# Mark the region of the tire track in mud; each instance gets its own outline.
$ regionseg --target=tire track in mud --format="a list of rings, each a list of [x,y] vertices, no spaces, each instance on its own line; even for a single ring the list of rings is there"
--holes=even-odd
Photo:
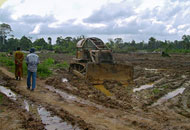
[[[21,109],[20,104],[17,102],[15,102],[7,97],[3,93],[3,102],[4,103],[0,104],[1,109],[0,110],[0,129],[3,130],[16,130],[14,129],[23,130],[44,130],[44,127],[41,121],[41,120],[38,119],[33,115],[27,112],[23,109]]]
[[[20,108],[16,108],[19,109],[21,108],[26,111],[32,115],[37,119],[44,124],[45,129],[50,130],[54,129],[59,130],[65,129],[72,130],[80,130],[74,123],[73,126],[70,125],[66,122],[64,122],[57,116],[52,115],[52,112],[47,111],[44,107],[38,104],[36,105],[35,103],[30,101],[22,96],[17,94],[13,92],[9,89],[5,87],[1,86],[0,87],[0,92],[4,94],[15,103],[19,105]]]
[[[66,121],[70,122],[73,126],[78,124],[81,129],[87,129],[91,130],[95,129],[94,127],[89,124],[85,123],[81,118],[77,118],[66,111],[65,112],[62,108],[61,111],[63,113],[59,114],[60,111],[57,111],[57,108],[52,106],[51,105],[53,104],[49,104],[45,102],[43,102],[43,98],[44,99],[46,98],[48,100],[46,97],[46,95],[40,96],[36,96],[41,93],[45,94],[48,91],[39,90],[37,89],[34,93],[26,89],[26,83],[24,81],[26,80],[18,81],[14,81],[14,74],[13,74],[5,69],[5,68],[0,67],[0,69],[4,74],[8,76],[7,78],[9,83],[12,82],[10,86],[8,85],[10,90],[14,91],[15,92],[20,95],[22,95],[25,99],[30,100],[34,104],[38,105],[43,106],[48,110],[54,113],[58,113],[55,115],[61,115],[60,117]],[[51,98],[52,97],[48,98],[51,99]],[[47,113],[46,111],[45,113]],[[33,114],[35,114],[34,112]],[[8,78],[9,77],[11,78]],[[15,85],[12,85],[13,84]],[[41,99],[42,98],[42,101]],[[58,99],[59,101],[59,98]],[[77,122],[79,123],[76,123]]]
[[[38,103],[50,109],[60,116],[65,118],[65,115],[69,115],[66,120],[73,121],[72,123],[76,124],[79,123],[78,125],[83,129],[105,129],[112,130],[116,129],[120,130],[127,129],[133,129],[125,124],[127,123],[125,122],[121,119],[116,120],[112,117],[116,117],[115,113],[124,113],[119,111],[110,109],[102,110],[99,109],[94,107],[81,104],[77,103],[69,103],[62,101],[62,98],[55,93],[53,93],[49,91],[42,87],[45,85],[43,82],[37,81],[38,85],[37,84],[37,89],[33,92],[28,91],[26,88],[26,84],[23,79],[23,81],[17,83],[17,87],[12,87],[11,90],[15,91],[15,92],[24,96],[29,99],[35,103]],[[13,78],[15,76],[11,73],[8,73],[5,69],[1,68],[0,68],[4,73]]]
[[[185,120],[181,116],[171,113],[171,111],[166,108],[162,109],[158,108],[148,109],[134,109],[130,111],[123,111],[115,109],[108,108],[100,109],[96,107],[83,104],[76,102],[72,103],[70,102],[66,102],[61,96],[56,93],[51,92],[44,88],[45,84],[41,81],[37,81],[38,85],[36,91],[32,92],[26,90],[26,83],[24,81],[17,83],[17,87],[11,89],[38,104],[41,104],[49,110],[54,112],[55,114],[60,116],[63,120],[70,121],[71,123],[79,125],[81,129],[85,129],[112,130],[125,130],[123,129],[131,130],[129,129],[146,130],[148,129],[151,130],[176,129],[183,128],[185,129],[190,127],[189,125],[185,126],[187,123],[183,125],[180,120]],[[132,103],[131,101],[128,103]]]

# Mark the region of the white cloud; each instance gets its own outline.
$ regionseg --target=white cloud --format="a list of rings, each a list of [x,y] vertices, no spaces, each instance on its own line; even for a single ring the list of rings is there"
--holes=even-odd
[[[29,32],[29,34],[39,34],[40,32],[40,24],[37,24],[32,32]]]
[[[96,35],[102,37],[103,35],[107,37],[121,36],[125,39],[143,40],[147,40],[151,36],[158,38],[163,39],[171,38],[172,41],[184,34],[190,34],[190,23],[189,25],[190,17],[190,1],[184,0],[161,0],[157,1],[147,0],[82,0],[68,0],[70,1],[62,0],[8,0],[0,9],[0,23],[5,22],[10,24],[16,36],[27,35],[37,36],[42,35]]]

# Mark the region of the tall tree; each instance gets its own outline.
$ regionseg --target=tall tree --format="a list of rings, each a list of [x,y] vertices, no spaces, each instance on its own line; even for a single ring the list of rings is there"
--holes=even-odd
[[[50,37],[48,37],[48,44],[52,45],[52,38]]]
[[[190,35],[183,35],[182,38],[184,46],[184,49],[190,49]]]
[[[39,47],[39,49],[47,49],[48,45],[44,39],[45,38],[39,38],[41,39],[36,39],[33,44],[37,47]]]
[[[10,25],[5,23],[1,23],[3,24],[0,24],[0,35],[3,39],[3,42],[1,43],[5,44],[5,38],[9,35],[12,30]]]
[[[154,37],[150,37],[148,43],[149,49],[155,49],[156,48],[155,45],[156,43],[156,39]]]
[[[23,36],[20,40],[20,47],[24,50],[29,50],[30,48],[31,46],[32,48],[32,41],[28,38],[25,36]]]

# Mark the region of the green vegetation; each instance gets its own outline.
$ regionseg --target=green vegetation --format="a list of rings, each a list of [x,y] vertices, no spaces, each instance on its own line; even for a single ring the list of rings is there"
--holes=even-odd
[[[0,105],[2,102],[3,96],[4,95],[0,94]]]
[[[53,72],[51,71],[56,68],[64,69],[68,69],[69,65],[67,62],[59,63],[55,64],[55,63],[54,59],[50,58],[46,59],[39,64],[38,67],[37,73],[38,77],[43,78],[45,78],[51,76]],[[6,53],[1,53],[0,56],[0,65],[5,66],[12,72],[14,73],[15,69],[14,61],[13,57],[8,57],[7,58]],[[23,66],[23,73],[25,77],[27,74],[27,68],[25,60],[24,59]]]
[[[54,64],[54,60],[50,58],[47,59],[43,62],[38,65],[38,69],[37,72],[39,76],[40,77],[44,78],[50,76],[52,74],[52,70],[50,69],[53,65]]]
[[[64,63],[60,63],[56,64],[56,68],[67,69],[69,68],[69,64],[68,63],[64,61]]]
[[[37,73],[39,77],[45,78],[51,75],[52,73],[52,72],[49,68],[49,67],[44,65],[44,63],[40,64],[39,63]]]
[[[167,89],[169,87],[166,85],[164,86],[162,86],[162,88]]]
[[[13,72],[14,70],[14,66],[15,68],[14,63],[13,57],[8,57],[7,58],[6,53],[2,53],[1,55],[0,53],[0,65],[5,66]]]
[[[9,52],[15,51],[18,46],[22,48],[22,50],[28,50],[32,47],[37,48],[35,49],[39,51],[44,50],[54,51],[57,53],[67,53],[72,54],[72,55],[76,53],[76,46],[77,42],[83,38],[84,38],[84,36],[74,37],[67,37],[63,38],[62,36],[58,37],[57,38],[55,43],[52,43],[52,41],[51,37],[47,37],[47,41],[43,38],[39,38],[34,41],[30,40],[33,38],[29,37],[23,36],[19,39],[11,37],[10,38],[10,34],[12,31],[10,25],[3,23],[4,24],[0,24],[1,27],[2,25],[5,29],[4,32],[0,33],[0,51]],[[148,42],[140,41],[142,42],[135,42],[137,41],[133,40],[130,42],[124,42],[122,38],[108,39],[108,43],[107,41],[105,44],[114,51],[113,52],[119,53],[138,52],[165,52],[166,54],[175,53],[190,53],[190,35],[183,35],[181,39],[181,40],[170,41],[168,40],[162,41],[157,39],[153,37],[149,37]]]
[[[157,94],[161,91],[157,88],[154,88],[153,91],[154,94]]]
[[[162,53],[162,57],[170,57],[170,55],[166,52],[163,51]]]
[[[45,78],[48,77],[52,74],[52,70],[56,68],[63,69],[68,69],[69,65],[67,62],[61,63],[57,63],[56,65],[54,59],[50,58],[47,59],[38,65],[38,72],[37,70],[39,77]]]

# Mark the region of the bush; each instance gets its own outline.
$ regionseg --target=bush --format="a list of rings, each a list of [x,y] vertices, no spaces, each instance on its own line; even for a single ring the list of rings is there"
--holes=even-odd
[[[37,72],[39,76],[40,77],[44,78],[50,76],[52,73],[51,69],[50,71],[48,67],[43,65],[44,64],[42,64],[38,66],[38,68]]]
[[[156,88],[152,90],[154,91],[152,92],[155,94],[157,94],[161,91],[157,88]]]
[[[54,63],[54,59],[50,58],[49,58],[45,60],[43,64],[47,66],[52,66]]]
[[[48,68],[51,66],[46,65],[48,64],[44,62],[44,63],[38,65],[37,74],[38,72],[39,77],[45,78],[51,75],[52,73],[52,71]]]
[[[55,59],[49,58],[47,59],[42,63],[38,65],[38,70],[37,70],[39,77],[45,78],[51,75],[52,73],[53,72],[49,69],[53,67],[55,61],[53,60]]]
[[[69,68],[69,65],[65,60],[64,63],[60,63],[56,64],[56,68],[67,69]]]
[[[7,66],[14,66],[14,61],[10,60],[7,60],[5,64]]]
[[[13,57],[6,57],[6,55],[2,54],[0,56],[0,63],[2,66],[6,66],[7,67],[13,72],[14,72],[15,64],[14,66],[14,61]]]
[[[170,57],[169,54],[163,51],[162,53],[162,57]]]

